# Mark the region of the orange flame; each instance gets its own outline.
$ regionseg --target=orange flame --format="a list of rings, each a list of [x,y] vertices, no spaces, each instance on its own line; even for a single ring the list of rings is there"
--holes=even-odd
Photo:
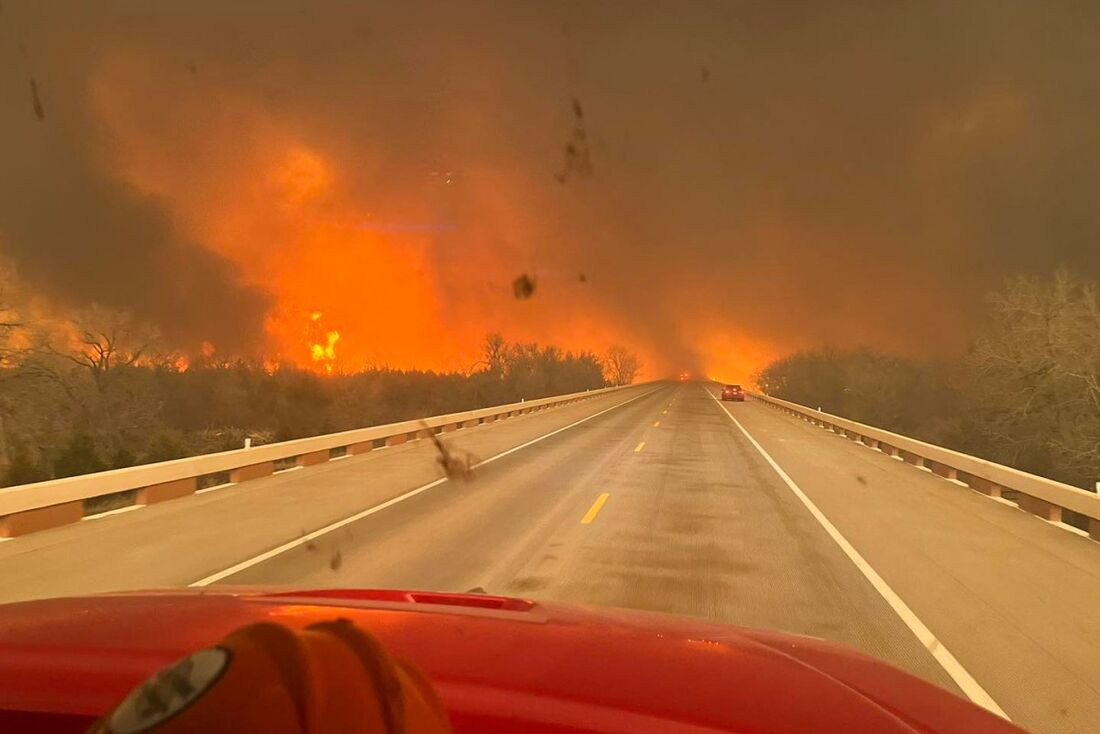
[[[275,305],[266,318],[265,356],[277,362],[334,372],[338,341],[341,371],[376,366],[464,370],[478,359],[483,335],[496,330],[510,340],[551,342],[566,349],[602,351],[615,342],[636,349],[646,365],[658,365],[661,353],[648,353],[630,335],[628,321],[604,313],[597,290],[571,276],[543,274],[538,297],[517,305],[508,284],[538,255],[525,244],[500,252],[501,233],[517,229],[523,242],[549,241],[541,212],[531,209],[529,191],[516,186],[509,168],[490,161],[471,161],[447,184],[448,175],[388,181],[388,154],[384,145],[356,144],[353,152],[304,121],[273,118],[248,95],[235,94],[212,80],[188,79],[188,85],[174,85],[173,103],[181,111],[214,97],[224,103],[193,132],[203,155],[180,155],[189,145],[164,146],[159,119],[133,114],[146,91],[156,88],[146,74],[135,71],[158,52],[147,48],[116,49],[99,67],[91,90],[98,115],[118,141],[113,170],[129,184],[170,204],[179,226],[202,245],[237,264],[245,282],[272,294]],[[560,261],[560,273],[574,268]],[[217,345],[231,355],[232,345]]]
[[[332,373],[336,357],[335,345],[340,339],[340,333],[335,330],[324,331],[322,339],[317,333],[320,329],[321,312],[315,311],[310,314],[310,324],[307,330],[310,359],[319,366],[323,367],[326,373]]]
[[[326,344],[315,343],[310,345],[311,355],[313,361],[322,363],[325,371],[331,373],[333,368],[333,364],[336,358],[335,349],[336,342],[340,339],[340,335],[338,331],[330,331],[326,333]]]

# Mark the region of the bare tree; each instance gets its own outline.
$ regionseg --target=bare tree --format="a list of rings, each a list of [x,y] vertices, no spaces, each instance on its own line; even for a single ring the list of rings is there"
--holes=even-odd
[[[23,324],[18,315],[4,297],[6,293],[0,291],[0,371],[0,381],[6,382],[13,373],[12,369],[18,362],[22,351],[13,341],[14,334]],[[0,470],[7,471],[11,463],[11,454],[6,417],[12,413],[8,396],[0,396]]]
[[[130,314],[98,306],[93,306],[75,313],[59,335],[64,343],[59,347],[56,338],[45,341],[44,349],[86,370],[97,385],[103,385],[119,369],[135,365],[145,358],[152,358],[159,337],[155,328],[137,321]]]
[[[507,344],[502,335],[494,332],[486,336],[483,347],[484,353],[484,362],[490,371],[496,373],[503,373],[505,365],[507,352]]]
[[[980,425],[1004,459],[1021,467],[1078,483],[1091,483],[1100,477],[1100,317],[1095,284],[1081,281],[1063,270],[1050,279],[1024,276],[1007,281],[1003,289],[989,298],[993,316],[988,329],[976,344],[968,362],[972,372],[971,400]]]
[[[605,371],[607,380],[613,385],[619,386],[630,384],[634,381],[641,366],[640,362],[635,354],[620,346],[612,346],[608,351],[605,363]]]
[[[16,364],[24,349],[22,333],[27,327],[26,320],[14,303],[18,297],[17,289],[11,287],[12,275],[0,266],[0,369],[10,368]]]
[[[51,382],[60,388],[65,396],[76,430],[94,436],[99,444],[111,451],[122,450],[127,443],[126,436],[147,427],[160,406],[149,397],[148,371],[135,369],[157,359],[159,339],[156,329],[133,318],[130,314],[99,306],[92,306],[75,312],[68,320],[52,324],[42,324],[37,328],[33,346],[20,364],[24,374]]]

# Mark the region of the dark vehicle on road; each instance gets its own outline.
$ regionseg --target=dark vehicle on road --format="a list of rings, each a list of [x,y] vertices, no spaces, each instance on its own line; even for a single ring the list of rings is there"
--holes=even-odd
[[[726,401],[730,400],[737,401],[744,401],[745,397],[744,391],[740,385],[730,384],[731,385],[726,385],[722,388],[721,399]]]

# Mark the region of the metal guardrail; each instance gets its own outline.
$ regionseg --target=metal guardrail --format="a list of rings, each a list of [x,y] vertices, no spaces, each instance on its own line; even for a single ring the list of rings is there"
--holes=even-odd
[[[1069,485],[1025,472],[993,462],[826,413],[791,402],[758,393],[749,394],[758,401],[917,466],[922,466],[942,477],[961,482],[986,495],[1000,498],[1005,490],[1017,493],[1015,501],[1020,508],[1050,521],[1065,522],[1063,514],[1067,510],[1084,518],[1090,537],[1100,541],[1100,495]]]
[[[348,456],[366,453],[382,445],[391,446],[426,435],[427,430],[449,431],[575,402],[635,386],[623,386],[576,393],[300,439],[0,489],[0,537],[10,537],[78,521],[84,517],[86,501],[125,495],[127,505],[145,505],[189,495],[204,488],[201,484],[235,483],[265,476],[290,468],[309,466]]]

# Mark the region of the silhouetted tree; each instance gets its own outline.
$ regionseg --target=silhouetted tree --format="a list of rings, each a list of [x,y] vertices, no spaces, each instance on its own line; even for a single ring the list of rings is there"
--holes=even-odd
[[[503,337],[498,333],[492,333],[487,335],[484,343],[484,362],[490,372],[501,374],[504,370],[507,351],[507,344]]]
[[[1007,280],[1002,289],[989,296],[988,320],[966,359],[956,367],[862,350],[819,349],[799,352],[773,362],[757,376],[758,386],[770,394],[876,426],[957,449],[1090,489],[1100,477],[1100,313],[1095,286],[1061,270],[1050,278],[1018,277]]]
[[[20,371],[38,382],[54,382],[79,432],[87,435],[99,449],[111,454],[131,444],[154,427],[159,407],[148,366],[141,361],[153,354],[158,339],[155,329],[134,319],[127,314],[98,306],[93,306],[79,311],[61,325],[40,324],[32,347],[21,362]]]
[[[948,368],[931,362],[878,353],[867,349],[847,350],[824,348],[798,352],[772,363],[756,377],[757,386],[768,394],[899,433],[938,443],[954,440],[957,429],[955,410],[957,392],[950,382]]]
[[[1087,487],[1100,478],[1100,317],[1095,284],[1084,282],[1062,269],[1051,278],[1019,277],[1008,280],[1002,290],[990,295],[990,323],[976,343],[966,363],[970,370],[969,403],[972,413],[981,419],[973,422],[973,428],[987,437],[996,459]]]
[[[635,354],[620,346],[612,346],[607,352],[606,367],[607,381],[612,385],[618,386],[631,384],[636,377],[641,365]]]

